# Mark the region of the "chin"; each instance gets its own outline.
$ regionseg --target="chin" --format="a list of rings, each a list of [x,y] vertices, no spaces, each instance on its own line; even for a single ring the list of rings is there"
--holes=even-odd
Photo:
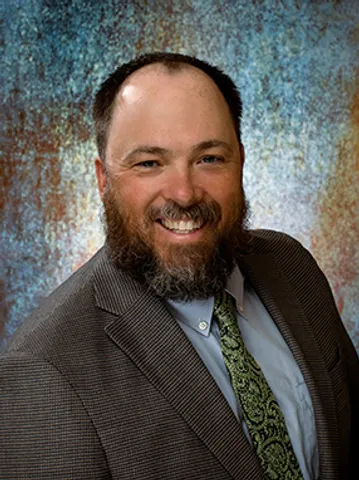
[[[152,248],[154,255],[160,263],[162,263],[164,267],[171,268],[187,268],[190,266],[207,264],[213,258],[216,247],[216,241],[214,237],[205,240],[193,242],[179,243],[181,242],[169,242],[162,246]]]

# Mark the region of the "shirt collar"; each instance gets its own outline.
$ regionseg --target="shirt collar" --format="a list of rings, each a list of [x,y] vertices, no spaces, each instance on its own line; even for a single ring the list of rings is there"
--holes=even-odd
[[[225,290],[232,295],[236,302],[236,306],[239,312],[243,313],[244,299],[244,278],[238,266],[236,266],[231,275],[229,279]]]
[[[197,332],[205,336],[209,336],[212,324],[212,317],[214,301],[214,297],[203,300],[194,300],[190,302],[181,302],[169,300],[166,301],[170,311],[175,318],[190,327]],[[237,308],[242,313],[243,309],[244,278],[237,265],[231,275],[227,283],[226,290],[229,293],[235,298]]]

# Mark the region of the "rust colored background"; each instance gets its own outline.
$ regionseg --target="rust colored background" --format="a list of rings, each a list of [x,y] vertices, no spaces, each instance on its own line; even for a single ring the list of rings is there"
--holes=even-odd
[[[355,0],[338,1],[248,0],[120,1],[85,1],[5,0],[1,8],[4,65],[0,69],[3,120],[1,124],[4,219],[2,234],[3,275],[3,318],[0,324],[3,346],[26,316],[38,303],[93,254],[103,241],[99,216],[100,204],[95,185],[93,161],[96,154],[90,113],[94,93],[100,83],[118,64],[146,51],[164,50],[192,54],[218,65],[233,77],[242,92],[244,104],[243,136],[246,153],[245,187],[253,210],[252,225],[285,231],[300,240],[313,254],[328,277],[345,324],[359,352],[359,227],[358,223],[359,143],[359,2]]]

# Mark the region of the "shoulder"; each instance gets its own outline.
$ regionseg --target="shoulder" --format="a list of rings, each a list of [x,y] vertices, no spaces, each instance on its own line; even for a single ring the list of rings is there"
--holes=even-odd
[[[284,232],[271,230],[262,229],[250,230],[250,244],[255,253],[276,253],[296,250],[302,253],[306,250],[298,240]]]
[[[46,357],[45,351],[56,351],[56,345],[66,342],[67,346],[71,344],[72,338],[81,336],[87,327],[89,318],[96,316],[96,307],[93,292],[94,278],[97,274],[98,266],[103,262],[104,252],[102,248],[94,256],[44,300],[38,306],[19,328],[7,346],[5,352],[27,352]]]
[[[258,229],[258,230],[250,230],[250,243],[251,253],[259,255],[271,255],[280,265],[282,269],[297,269],[302,270],[306,268],[309,268],[313,270],[318,274],[323,275],[316,261],[308,250],[297,240],[291,236],[283,232],[271,230]]]
[[[308,299],[321,298],[323,303],[330,305],[332,310],[336,312],[335,304],[331,288],[326,277],[309,250],[304,247],[300,242],[289,235],[282,232],[267,230],[251,230],[251,253],[256,256],[262,256],[266,258],[266,265],[270,268],[274,268],[281,272],[281,273],[296,294],[303,302]]]

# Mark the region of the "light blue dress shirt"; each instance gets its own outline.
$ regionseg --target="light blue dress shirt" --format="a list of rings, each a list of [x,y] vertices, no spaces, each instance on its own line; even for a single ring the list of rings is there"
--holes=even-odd
[[[238,324],[244,341],[247,348],[259,364],[274,394],[283,413],[290,438],[305,480],[315,480],[319,478],[319,461],[312,401],[301,372],[289,348],[268,312],[254,290],[245,280],[237,267],[230,278],[226,289],[236,300]],[[231,385],[229,374],[224,363],[220,345],[220,334],[217,322],[212,321],[214,298],[204,300],[197,300],[186,303],[167,301],[168,307],[191,342],[219,387],[241,425],[250,443],[252,443],[238,403]]]

